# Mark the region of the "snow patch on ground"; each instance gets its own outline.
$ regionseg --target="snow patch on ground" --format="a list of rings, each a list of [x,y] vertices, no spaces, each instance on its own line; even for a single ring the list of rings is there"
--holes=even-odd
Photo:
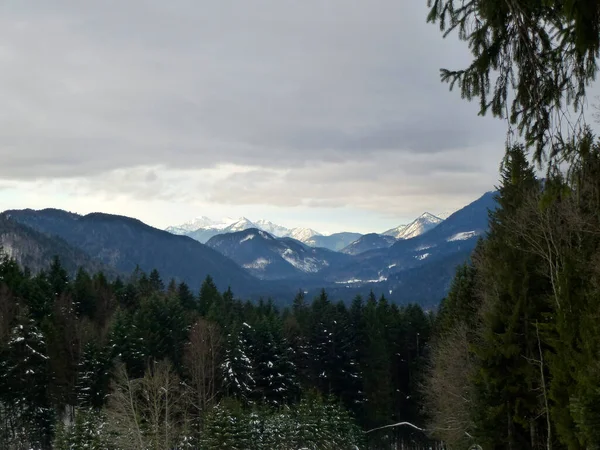
[[[253,262],[248,264],[244,264],[243,267],[247,269],[251,269],[264,270],[266,266],[270,264],[271,261],[264,258],[259,258],[254,261]]]
[[[337,281],[336,284],[346,284],[367,283],[377,283],[385,281],[387,281],[387,277],[383,276],[381,276],[377,279],[367,280],[362,280],[354,278],[349,280],[343,281]]]
[[[255,236],[255,234],[251,234],[247,236],[240,240],[240,243],[242,243],[249,240],[253,239]]]
[[[479,233],[475,231],[470,231],[466,232],[461,232],[454,235],[447,240],[449,242],[461,240],[467,240],[478,235]]]
[[[429,249],[433,247],[435,247],[435,245],[423,245],[415,249],[415,251],[421,251]]]
[[[320,271],[324,267],[328,266],[328,262],[311,257],[301,258],[297,253],[292,250],[288,248],[281,253],[282,258],[292,265],[296,268],[304,272],[309,273],[315,273]]]

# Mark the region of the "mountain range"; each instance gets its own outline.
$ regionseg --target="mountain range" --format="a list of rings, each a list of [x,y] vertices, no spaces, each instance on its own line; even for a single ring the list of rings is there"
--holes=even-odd
[[[295,239],[288,237],[279,238],[256,228],[252,228],[242,231],[214,236],[205,244],[232,259],[255,276],[261,279],[305,279],[314,277],[324,270],[337,264],[349,262],[349,258],[345,254],[322,248],[311,247]]]
[[[220,221],[215,221],[203,216],[180,225],[167,227],[165,230],[173,234],[189,236],[202,243],[206,243],[211,238],[219,234],[224,234],[237,232],[253,228],[259,229],[278,237],[290,237],[301,241],[305,241],[317,236],[322,236],[318,232],[309,228],[298,227],[290,229],[273,223],[267,220],[262,219],[255,222],[243,217],[237,219],[225,218]]]
[[[388,247],[399,239],[409,239],[425,232],[442,222],[441,218],[426,212],[409,224],[399,226],[381,233],[368,233],[363,240],[361,233],[345,232],[336,233],[329,235],[324,235],[310,228],[299,227],[295,228],[287,228],[264,219],[252,221],[244,217],[237,219],[225,218],[220,221],[215,221],[205,216],[201,216],[183,224],[165,228],[168,232],[179,235],[186,235],[202,243],[206,243],[216,235],[232,233],[254,228],[264,231],[276,237],[290,237],[313,247],[321,247],[336,251],[341,251],[348,254],[355,254],[375,248]]]
[[[250,274],[231,260],[218,252],[186,236],[178,236],[149,226],[136,219],[127,217],[100,213],[93,213],[84,216],[56,209],[32,210],[8,210],[2,214],[4,221],[15,222],[47,237],[52,238],[52,242],[63,242],[78,252],[118,273],[130,274],[138,267],[147,272],[157,269],[165,279],[175,279],[187,283],[196,290],[207,275],[211,275],[219,286],[229,286],[241,293],[248,293],[256,280]],[[39,242],[40,248],[44,248],[43,242]],[[21,253],[26,250],[20,247]]]
[[[384,293],[393,302],[418,302],[424,305],[436,305],[446,293],[457,265],[467,260],[477,241],[487,231],[488,211],[496,207],[494,193],[490,192],[443,220],[426,213],[410,224],[381,234],[358,235],[350,233],[338,233],[334,237],[336,250],[319,247],[328,237],[312,231],[292,233],[289,229],[264,221],[235,220],[216,224],[205,216],[167,231],[153,228],[134,218],[97,213],[80,215],[56,209],[34,210],[10,210],[0,214],[0,245],[4,245],[4,251],[35,271],[43,269],[56,254],[72,272],[80,265],[91,271],[101,270],[110,275],[128,276],[138,267],[147,273],[156,267],[164,280],[184,281],[196,290],[209,273],[222,291],[230,286],[238,296],[250,299],[269,296],[282,303],[289,302],[300,288],[310,295],[316,295],[321,288],[326,288],[332,297],[346,300],[372,290],[378,295]],[[189,235],[198,231],[197,226],[218,231],[204,245]]]
[[[392,236],[396,239],[409,239],[425,233],[439,224],[444,220],[430,213],[426,212],[412,222],[406,225],[401,225],[395,228],[386,231],[381,234],[388,236]]]

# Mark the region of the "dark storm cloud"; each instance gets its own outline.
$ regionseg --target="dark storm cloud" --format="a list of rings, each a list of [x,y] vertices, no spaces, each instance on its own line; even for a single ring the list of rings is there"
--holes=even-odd
[[[335,194],[344,200],[368,190],[380,190],[373,183],[386,183],[388,191],[396,195],[412,190],[419,193],[474,191],[493,183],[502,145],[504,124],[476,117],[476,105],[467,104],[439,82],[439,66],[458,67],[467,60],[464,44],[442,41],[436,28],[425,23],[426,3],[409,0],[342,0],[170,1],[129,0],[125,2],[4,2],[0,9],[0,177],[19,180],[80,177],[94,178],[92,185],[106,190],[128,188],[141,196],[162,189],[162,195],[179,195],[165,180],[161,171],[207,169],[224,163],[258,168],[229,178],[224,185],[209,189],[211,198],[219,202],[256,201],[257,196],[273,204],[297,204],[308,191],[314,204],[335,203]],[[119,174],[112,184],[97,182],[108,172],[143,167],[161,167],[129,181]],[[339,183],[318,191],[319,183]],[[134,189],[132,182],[147,186]],[[271,185],[282,184],[278,192]]]

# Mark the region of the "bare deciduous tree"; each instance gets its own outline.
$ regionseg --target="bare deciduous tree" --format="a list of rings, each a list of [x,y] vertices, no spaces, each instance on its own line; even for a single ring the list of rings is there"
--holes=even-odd
[[[218,394],[219,370],[221,361],[222,339],[218,325],[201,318],[194,325],[191,329],[189,335],[189,343],[186,349],[184,359],[186,368],[188,372],[194,396],[193,404],[200,416],[213,404]]]
[[[474,368],[473,362],[469,350],[468,328],[463,324],[458,324],[437,340],[432,347],[430,367],[423,388],[426,412],[430,418],[429,430],[439,439],[443,441],[452,448],[459,448],[470,441],[469,436],[473,426],[470,417],[470,410],[472,406],[471,378]]]
[[[130,379],[123,364],[117,368],[116,379],[106,412],[109,423],[109,427],[114,434],[117,447],[123,450],[159,450],[176,448],[184,436],[188,422],[186,415],[186,390],[168,362],[164,361],[151,363],[142,379]]]

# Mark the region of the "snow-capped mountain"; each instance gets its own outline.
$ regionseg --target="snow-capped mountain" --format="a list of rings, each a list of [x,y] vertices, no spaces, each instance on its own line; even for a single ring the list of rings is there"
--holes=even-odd
[[[342,232],[338,233],[334,233],[330,235],[316,235],[303,242],[312,247],[320,247],[335,251],[339,251],[346,247],[353,242],[360,238],[363,234],[350,232]]]
[[[396,242],[396,238],[394,236],[371,233],[362,236],[340,251],[343,253],[351,255],[357,255],[365,252],[371,250],[383,248],[388,248]]]
[[[407,225],[401,225],[395,228],[385,231],[382,235],[392,236],[396,239],[409,239],[420,235],[432,229],[444,220],[430,213],[426,212]]]
[[[233,260],[258,278],[274,280],[279,279],[299,279],[315,275],[334,264],[348,261],[348,256],[322,248],[313,248],[289,237],[278,238],[262,230],[253,228],[242,231],[216,235],[208,241],[207,245]]]
[[[398,240],[390,247],[366,252],[355,256],[353,262],[343,267],[337,267],[333,270],[328,271],[329,278],[345,288],[374,283],[389,294],[396,293],[406,299],[413,298],[427,298],[437,303],[447,291],[455,271],[456,266],[466,261],[473,250],[479,237],[485,234],[488,227],[488,212],[497,206],[494,192],[489,192],[470,204],[452,214],[448,218],[424,233],[412,238]]]
[[[321,233],[309,228],[303,228],[299,227],[290,229],[267,220],[263,219],[252,221],[245,217],[241,217],[237,219],[226,218],[219,221],[214,221],[206,217],[202,217],[180,225],[168,227],[166,230],[174,234],[186,235],[205,244],[209,239],[218,234],[232,233],[254,228],[259,229],[277,237],[290,237],[299,241],[305,242],[316,236],[322,236]]]
[[[180,225],[168,227],[166,231],[180,235],[186,235],[204,244],[214,236],[221,234],[232,233],[254,228],[264,231],[276,237],[289,237],[313,247],[322,247],[337,251],[341,250],[362,236],[356,233],[336,233],[330,238],[311,228],[304,227],[288,228],[264,219],[253,221],[245,217],[241,217],[237,219],[225,218],[218,221],[202,216]],[[429,230],[443,220],[429,213],[425,213],[408,225],[401,225],[382,234],[397,239],[406,239],[417,236]],[[380,239],[381,243],[385,241]]]
[[[285,227],[264,219],[260,219],[262,220],[255,221],[256,227],[274,236],[279,237],[283,237],[288,236],[291,230]]]
[[[164,230],[173,234],[184,235],[188,236],[202,243],[206,243],[210,238],[218,234],[236,232],[251,228],[256,228],[259,226],[245,217],[235,218],[226,217],[216,221],[204,216],[183,224],[169,227]]]
[[[288,234],[283,237],[289,237],[298,241],[305,242],[309,240],[315,236],[320,236],[322,234],[310,228],[303,228],[299,227],[297,228],[290,229]]]
[[[191,232],[195,231],[201,228],[205,228],[210,227],[217,225],[217,223],[211,219],[205,216],[201,216],[177,226],[170,226],[164,230],[173,234],[180,235],[186,235]]]
[[[241,231],[252,228],[259,228],[257,224],[254,223],[245,217],[241,217],[241,218],[222,229],[222,233],[231,233]]]

